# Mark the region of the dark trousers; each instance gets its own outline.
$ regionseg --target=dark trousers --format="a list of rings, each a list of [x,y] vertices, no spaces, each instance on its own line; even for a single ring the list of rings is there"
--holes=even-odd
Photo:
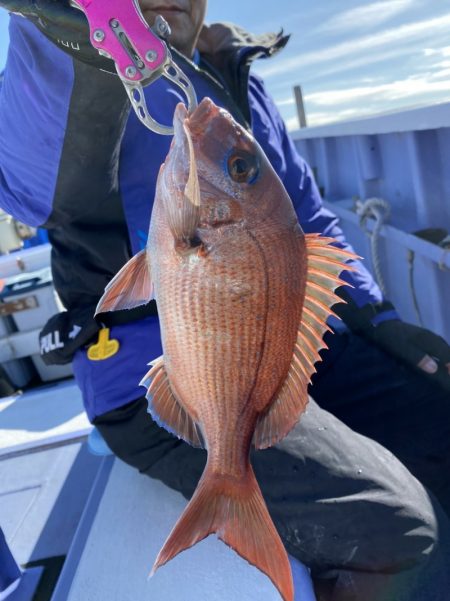
[[[274,448],[252,453],[252,463],[270,512],[288,551],[311,568],[318,589],[326,582],[328,591],[323,599],[337,601],[448,601],[450,588],[450,540],[448,520],[437,503],[391,453],[373,441],[355,433],[334,416],[311,401],[301,421],[281,444]],[[124,407],[97,418],[96,425],[112,450],[125,461],[147,475],[159,479],[189,498],[192,494],[205,464],[206,452],[186,445],[157,426],[146,412],[146,400],[140,399]]]
[[[318,372],[313,378],[309,393],[321,407],[329,411],[355,431],[375,440],[391,451],[435,495],[450,517],[450,395],[427,377],[407,367],[361,337],[348,332],[327,336],[329,350],[322,353],[324,361],[318,365]]]

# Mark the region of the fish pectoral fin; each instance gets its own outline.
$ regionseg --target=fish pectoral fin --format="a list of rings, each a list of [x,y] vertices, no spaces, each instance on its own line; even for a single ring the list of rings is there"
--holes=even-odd
[[[258,449],[264,449],[273,446],[285,437],[297,423],[307,404],[308,400],[307,388],[309,380],[299,367],[296,356],[292,362],[286,378],[278,395],[267,411],[260,415],[255,430],[253,438],[253,445]]]
[[[353,270],[353,268],[345,264],[344,260],[357,259],[356,255],[331,245],[336,241],[332,238],[326,238],[316,234],[306,234],[306,241],[308,260],[306,290],[301,320],[297,335],[292,361],[286,379],[277,395],[267,411],[261,414],[258,420],[253,439],[254,446],[259,449],[267,448],[281,441],[297,423],[308,402],[307,387],[315,370],[315,363],[321,360],[319,351],[327,347],[323,339],[325,332],[331,330],[325,322],[330,315],[335,315],[330,307],[339,302],[345,302],[333,292],[337,287],[348,284],[338,277],[343,270]]]
[[[149,264],[145,248],[130,259],[120,270],[106,287],[105,291],[98,304],[96,310],[96,314],[118,310],[131,309],[135,307],[147,304],[154,296]]]
[[[153,362],[153,364],[150,370],[144,377],[140,384],[147,388],[148,411],[159,426],[164,427],[167,431],[184,440],[192,446],[200,448],[204,448],[203,438],[200,426],[187,410],[177,399],[171,388],[169,379],[165,370],[163,356]]]

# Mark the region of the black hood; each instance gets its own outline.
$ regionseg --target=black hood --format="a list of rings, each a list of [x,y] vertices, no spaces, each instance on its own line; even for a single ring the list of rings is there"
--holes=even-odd
[[[238,26],[231,23],[216,23],[211,25],[204,25],[198,41],[197,48],[201,56],[201,60],[215,71],[216,76],[220,78],[228,89],[238,105],[244,113],[245,120],[250,123],[250,110],[248,106],[248,80],[251,63],[256,59],[271,57],[284,48],[288,41],[290,36],[284,34],[282,30],[278,33],[269,33],[257,35],[250,33]]]

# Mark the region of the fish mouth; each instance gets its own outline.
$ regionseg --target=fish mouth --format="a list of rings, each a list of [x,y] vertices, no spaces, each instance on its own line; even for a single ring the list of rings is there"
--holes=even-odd
[[[184,104],[180,103],[176,106],[173,123],[174,127],[174,137],[172,145],[171,159],[165,167],[173,174],[173,181],[177,181],[177,189],[184,189],[195,205],[199,203],[198,197],[200,188],[199,175],[197,167],[202,141],[215,118],[220,114],[220,109],[211,99],[205,97],[191,114]]]
[[[173,123],[174,129],[174,138],[173,145],[183,153],[188,164],[196,161],[195,150],[198,139],[204,136],[210,123],[218,114],[220,110],[210,98],[204,98],[192,113],[190,113],[184,103],[180,103],[176,106]]]
[[[180,101],[175,110],[174,120],[175,140],[179,141],[186,136],[188,132],[194,138],[204,134],[212,120],[219,114],[221,109],[209,98],[204,98],[193,112],[189,113],[185,105]],[[186,132],[186,127],[189,131]]]
[[[210,98],[205,97],[196,108],[193,112],[189,114],[185,106],[183,104],[185,111],[178,105],[175,115],[175,119],[178,116],[186,120],[185,123],[193,137],[204,133],[210,122],[219,112],[220,110]],[[179,110],[179,115],[176,114]]]

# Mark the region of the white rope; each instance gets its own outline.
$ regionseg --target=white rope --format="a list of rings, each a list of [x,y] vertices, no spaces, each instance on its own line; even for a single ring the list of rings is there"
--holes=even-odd
[[[356,203],[356,212],[360,218],[360,225],[366,232],[370,239],[372,260],[376,280],[383,294],[386,295],[386,287],[381,268],[378,243],[381,229],[385,221],[389,218],[391,210],[390,205],[384,200],[380,198],[371,198],[364,201],[358,200]],[[371,233],[367,227],[367,223],[368,219],[375,219],[375,224]]]

